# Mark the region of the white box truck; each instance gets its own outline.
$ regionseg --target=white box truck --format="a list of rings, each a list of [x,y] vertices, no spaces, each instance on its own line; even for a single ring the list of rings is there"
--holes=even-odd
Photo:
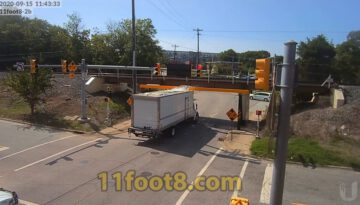
[[[175,126],[180,123],[186,120],[193,120],[195,123],[199,117],[197,110],[197,106],[194,102],[194,95],[193,91],[188,91],[185,89],[174,89],[170,90],[167,90],[143,93],[133,95],[133,103],[131,109],[131,127],[127,130],[130,134],[132,133],[138,136],[154,138],[158,137],[166,131],[170,132],[171,136],[175,136]]]

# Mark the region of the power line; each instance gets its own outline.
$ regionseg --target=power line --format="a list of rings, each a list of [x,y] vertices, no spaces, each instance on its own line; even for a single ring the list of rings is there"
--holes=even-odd
[[[337,33],[341,34],[346,33],[350,33],[347,31],[339,31],[333,30],[328,31],[314,30],[208,30],[205,32],[217,33],[215,32],[222,33],[315,33],[313,32],[322,33]]]
[[[164,5],[163,3],[164,7],[170,8],[168,9],[173,11],[171,12],[176,15],[174,16],[180,17],[177,19],[180,19],[182,23],[186,23],[183,25],[189,25],[187,24],[188,22],[186,18],[185,17],[187,16],[184,16],[180,13],[178,11],[171,3],[170,0],[166,0],[165,3]]]
[[[182,48],[188,49],[190,51],[195,51],[196,53],[196,49],[188,47],[182,45],[178,45],[177,43],[177,47]],[[169,45],[174,45],[174,43],[162,40],[158,40],[161,42],[165,43]]]
[[[183,25],[170,15],[161,8],[155,4],[152,0],[150,0],[145,2],[148,2],[154,7],[157,9],[164,15],[172,21],[178,25],[186,30],[187,30],[186,26]]]

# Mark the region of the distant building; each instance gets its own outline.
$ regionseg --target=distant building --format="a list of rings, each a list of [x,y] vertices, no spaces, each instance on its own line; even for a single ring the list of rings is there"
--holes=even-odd
[[[185,63],[187,64],[191,62],[195,63],[196,62],[197,52],[191,51],[176,51],[175,54],[175,62],[174,59],[174,51],[167,50],[163,50],[163,52],[165,56],[169,62]],[[218,53],[214,53],[200,52],[200,56],[199,57],[200,63],[215,61],[218,61],[219,59],[219,55]]]

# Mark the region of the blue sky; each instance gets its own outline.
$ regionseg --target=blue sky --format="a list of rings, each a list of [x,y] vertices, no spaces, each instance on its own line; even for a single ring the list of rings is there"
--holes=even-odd
[[[337,44],[345,40],[349,31],[360,30],[360,0],[355,0],[136,0],[136,18],[151,18],[158,32],[156,37],[164,49],[172,49],[173,44],[179,45],[178,50],[196,50],[196,33],[192,30],[197,27],[204,30],[200,37],[200,50],[204,52],[219,52],[231,48],[238,52],[250,50],[267,50],[274,54],[283,55],[283,43],[288,40],[303,41],[308,37],[314,37],[319,34],[325,34],[332,43]],[[34,9],[34,17],[45,19],[54,24],[63,25],[67,20],[66,15],[75,11],[82,17],[85,27],[91,29],[96,27],[101,31],[105,31],[107,22],[131,18],[131,0],[62,0],[62,8]]]

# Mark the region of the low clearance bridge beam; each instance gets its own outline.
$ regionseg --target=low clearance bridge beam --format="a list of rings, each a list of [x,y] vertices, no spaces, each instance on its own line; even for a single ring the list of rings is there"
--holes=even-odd
[[[193,86],[189,86],[188,89],[188,90],[193,91],[204,91],[219,92],[238,93],[238,94],[249,95],[250,91],[249,90],[241,89],[232,89],[218,88],[200,87]],[[146,84],[141,84],[139,85],[140,89],[151,89],[166,90],[176,88],[180,86],[170,86],[164,85]]]
[[[237,129],[240,130],[240,126],[245,125],[246,120],[249,120],[249,95],[250,91],[245,89],[234,89],[216,88],[202,87],[190,86],[189,85],[188,90],[193,91],[204,91],[217,92],[238,93],[238,113],[239,115],[237,123]],[[149,89],[166,90],[176,88],[181,86],[158,85],[154,84],[141,84],[139,85],[140,89]]]

